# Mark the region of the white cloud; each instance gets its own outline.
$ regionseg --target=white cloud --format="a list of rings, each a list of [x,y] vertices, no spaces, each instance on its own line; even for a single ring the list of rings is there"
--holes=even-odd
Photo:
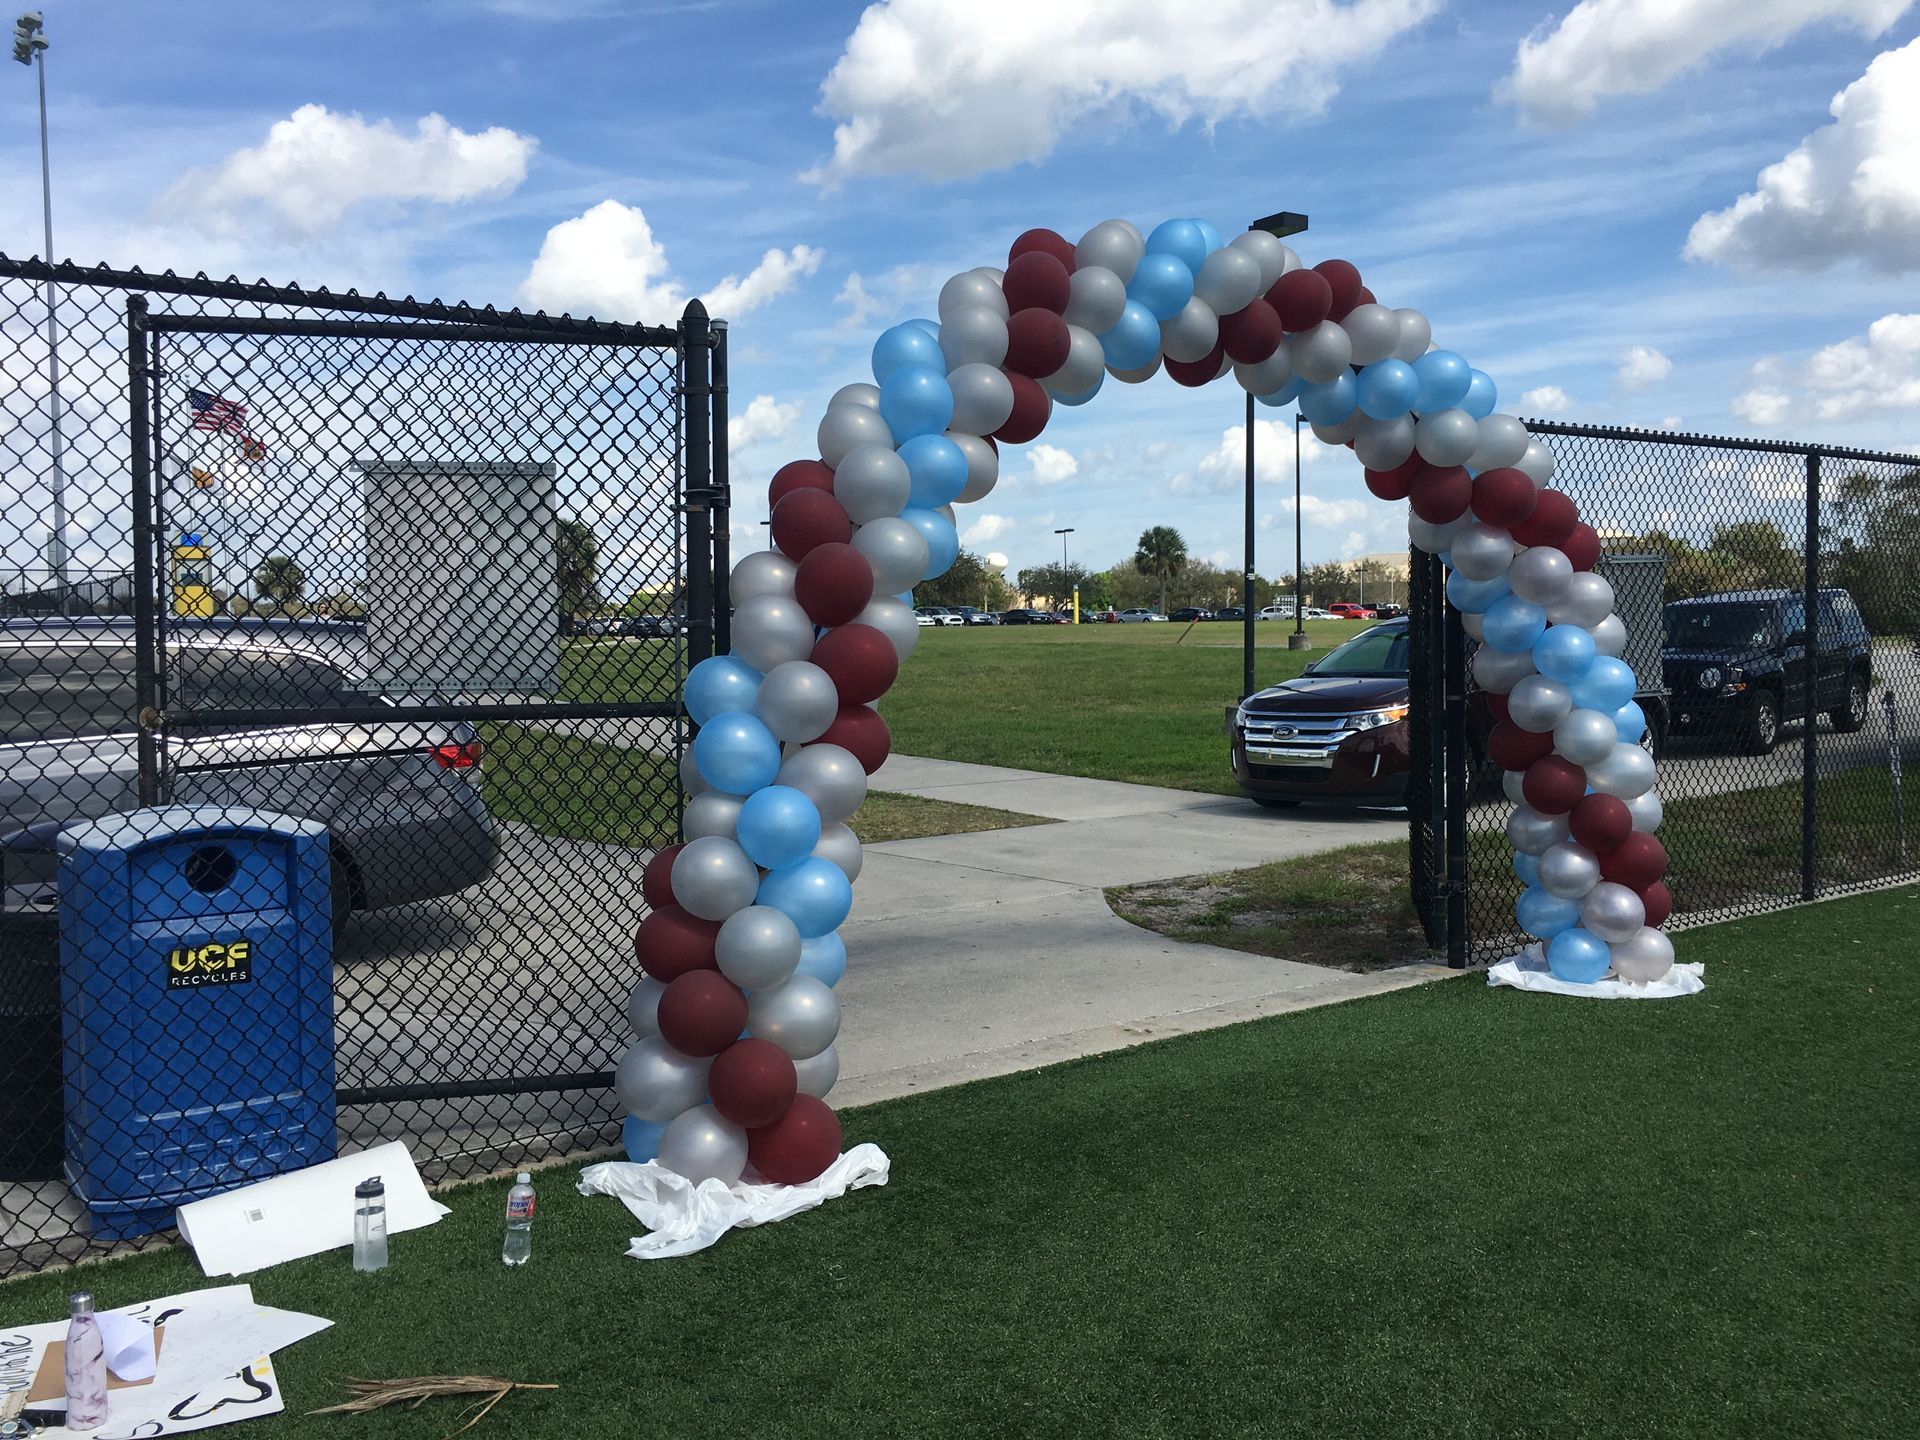
[[[1546,385],[1529,390],[1521,395],[1519,403],[1523,412],[1546,417],[1563,414],[1572,407],[1574,402],[1564,389],[1556,385]]]
[[[1877,56],[1864,75],[1834,97],[1829,108],[1834,123],[1807,136],[1793,152],[1760,172],[1756,188],[1725,209],[1702,216],[1691,229],[1683,253],[1689,258],[1753,269],[1813,270],[1852,258],[1883,274],[1920,269],[1920,39]]]
[[[1405,547],[1406,509],[1371,499],[1330,499],[1308,494],[1301,497],[1300,510],[1302,534],[1307,552],[1346,561],[1364,554]],[[1257,526],[1264,533],[1293,532],[1294,501],[1286,495],[1275,512],[1260,515]],[[1284,570],[1292,571],[1291,554],[1284,559]]]
[[[1044,487],[1067,483],[1079,474],[1079,463],[1074,455],[1058,447],[1045,443],[1034,446],[1029,453],[1032,473],[1028,485]]]
[[[1673,369],[1672,360],[1657,349],[1644,345],[1634,345],[1622,354],[1615,378],[1622,389],[1636,392],[1648,389],[1665,381]]]
[[[420,118],[409,136],[384,119],[370,123],[357,114],[338,114],[319,104],[306,104],[272,126],[263,144],[234,152],[212,170],[190,169],[164,193],[157,207],[163,216],[217,232],[231,231],[264,216],[276,230],[308,236],[335,226],[356,206],[372,201],[453,203],[508,194],[520,184],[538,142],[501,126],[470,134],[451,125],[437,113]]]
[[[1567,124],[1588,117],[1602,100],[1612,95],[1652,93],[1723,48],[1758,53],[1780,45],[1808,25],[1828,21],[1872,38],[1882,33],[1909,7],[1913,0],[1581,0],[1557,22],[1544,23],[1518,45],[1513,70],[1499,88],[1500,97],[1516,102],[1529,120],[1549,124]]]
[[[770,395],[758,395],[751,400],[742,413],[728,417],[728,439],[730,449],[743,449],[758,443],[782,439],[792,431],[800,416],[802,407],[799,402],[777,403]]]
[[[1177,472],[1167,483],[1174,494],[1223,494],[1244,489],[1246,433],[1244,423],[1225,428],[1217,445],[1198,461],[1192,472]],[[1256,485],[1291,484],[1294,473],[1294,426],[1290,423],[1255,420]],[[1308,428],[1301,432],[1301,467],[1308,470],[1338,455],[1357,465],[1344,447],[1335,450],[1323,444]]]
[[[969,545],[988,543],[1012,531],[1016,522],[1009,517],[993,513],[982,513],[974,518],[961,534],[962,543]],[[1005,568],[1003,559],[997,568]]]
[[[856,271],[848,274],[841,290],[835,298],[836,304],[846,307],[847,313],[840,323],[847,328],[863,327],[889,311],[886,303],[869,293],[862,275]]]
[[[1920,314],[1890,314],[1872,323],[1864,338],[1853,338],[1818,350],[1807,363],[1806,381],[1815,401],[1815,412],[1822,420],[1846,419],[1876,410],[1909,410],[1920,408]]]
[[[1214,0],[1199,6],[1168,5],[1162,0],[1107,0],[1104,4],[987,0],[882,0],[867,7],[822,87],[822,112],[836,119],[833,154],[804,178],[831,185],[850,175],[923,174],[946,181],[1043,159],[1068,132],[1097,117],[1122,121],[1147,111],[1176,128],[1196,119],[1208,126],[1238,118],[1264,119],[1281,110],[1316,115],[1332,100],[1342,69],[1366,60],[1441,8],[1439,0]]]
[[[607,198],[584,213],[550,228],[519,292],[523,304],[551,312],[567,311],[609,320],[672,323],[688,301],[687,292],[673,275],[663,244],[659,242],[642,210]],[[729,276],[704,291],[709,312],[724,319],[739,315],[792,289],[800,277],[816,272],[823,253],[808,245],[797,245],[790,251],[770,250],[746,277]]]
[[[1735,396],[1730,405],[1732,414],[1757,427],[1770,427],[1784,419],[1791,403],[1791,398],[1787,393],[1762,387],[1755,387]]]
[[[1662,430],[1679,432],[1683,429],[1683,420],[1681,416],[1675,415],[1670,415],[1662,418],[1657,428]]]

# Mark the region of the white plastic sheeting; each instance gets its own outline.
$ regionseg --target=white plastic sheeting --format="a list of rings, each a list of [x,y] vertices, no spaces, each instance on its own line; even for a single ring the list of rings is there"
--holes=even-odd
[[[1543,948],[1535,945],[1488,968],[1487,984],[1568,996],[1607,999],[1656,999],[1675,998],[1701,992],[1705,988],[1704,963],[1677,963],[1659,981],[1643,984],[1634,984],[1612,977],[1586,984],[1565,981],[1552,976],[1548,969]]]

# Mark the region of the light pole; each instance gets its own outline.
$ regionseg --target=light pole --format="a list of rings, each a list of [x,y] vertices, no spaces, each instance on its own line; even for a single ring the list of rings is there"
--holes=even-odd
[[[56,596],[64,597],[68,585],[67,524],[59,362],[57,343],[57,291],[51,275],[46,282],[46,328],[48,360],[52,469],[52,527],[47,556]],[[44,257],[50,268],[54,262],[51,216],[50,170],[44,58],[48,45],[40,12],[27,12],[18,18],[13,38],[13,59],[24,65],[37,67],[41,158],[43,185]]]
[[[1062,583],[1069,583],[1068,558],[1068,543],[1065,537],[1074,532],[1074,527],[1058,528],[1054,533],[1062,538]],[[1073,622],[1079,624],[1079,598],[1077,582],[1071,585],[1071,607]]]
[[[1255,674],[1256,572],[1255,541],[1256,526],[1255,503],[1256,446],[1255,437],[1255,398],[1250,392],[1245,400],[1244,560],[1243,575],[1243,698],[1252,695],[1256,688]],[[1249,230],[1260,230],[1282,239],[1304,232],[1309,228],[1308,216],[1302,214],[1282,211],[1262,218],[1249,225]],[[1297,648],[1290,637],[1290,648]]]
[[[1301,506],[1302,502],[1301,426],[1306,423],[1304,416],[1297,411],[1294,417],[1295,453],[1295,504],[1294,508],[1296,552],[1295,577],[1295,630],[1289,637],[1289,649],[1309,649],[1309,641],[1304,632],[1304,591]]]

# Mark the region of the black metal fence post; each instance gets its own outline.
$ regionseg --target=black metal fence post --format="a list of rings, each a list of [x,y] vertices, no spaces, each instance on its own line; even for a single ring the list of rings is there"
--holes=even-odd
[[[1467,790],[1471,773],[1466,733],[1466,710],[1468,671],[1467,636],[1459,613],[1440,599],[1444,614],[1444,733],[1441,753],[1444,761],[1447,952],[1449,967],[1465,968],[1469,946]]]
[[[682,502],[687,518],[686,545],[688,664],[696,664],[712,655],[715,623],[712,584],[711,476],[712,436],[709,408],[711,401],[712,330],[704,306],[697,298],[688,303],[680,325],[683,355],[682,410],[685,456]]]
[[[151,807],[159,802],[159,755],[156,733],[158,719],[157,572],[153,521],[152,446],[147,319],[148,305],[145,295],[131,295],[126,302],[126,351],[129,406],[128,423],[133,543],[136,561],[133,589],[138,786],[140,804]]]
[[[725,654],[730,648],[730,604],[728,586],[731,568],[730,547],[730,465],[728,391],[728,321],[713,320],[711,517],[713,564],[711,582],[715,653]]]
[[[1801,786],[1802,804],[1801,899],[1811,901],[1817,893],[1818,743],[1817,724],[1820,702],[1820,618],[1819,603],[1820,577],[1820,508],[1821,454],[1811,449],[1806,456],[1805,492],[1803,693]]]
[[[1246,397],[1245,416],[1244,536],[1242,595],[1242,638],[1243,660],[1242,699],[1251,696],[1256,691],[1256,625],[1255,602],[1256,598],[1255,423],[1254,398],[1250,392]]]

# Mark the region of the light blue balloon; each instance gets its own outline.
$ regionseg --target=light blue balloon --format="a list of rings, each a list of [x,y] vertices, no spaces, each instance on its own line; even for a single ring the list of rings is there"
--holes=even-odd
[[[1161,338],[1159,323],[1152,311],[1136,300],[1129,299],[1125,304],[1121,318],[1114,326],[1099,337],[1107,365],[1117,371],[1134,371],[1150,364],[1158,354]]]
[[[1298,399],[1298,408],[1315,425],[1337,425],[1352,414],[1356,401],[1357,385],[1351,370],[1343,370],[1334,380],[1304,385]]]
[[[1584,928],[1576,926],[1559,931],[1548,941],[1547,954],[1549,971],[1555,978],[1572,983],[1591,984],[1604,978],[1611,964],[1609,947],[1606,942]]]
[[[1383,421],[1395,419],[1413,408],[1420,391],[1420,383],[1414,368],[1405,362],[1389,358],[1364,367],[1357,376],[1357,403],[1360,409],[1371,418]]]
[[[1471,580],[1456,572],[1449,574],[1446,588],[1449,601],[1463,614],[1484,614],[1496,603],[1511,593],[1507,577],[1502,575],[1489,580]]]
[[[930,556],[927,570],[922,578],[931,580],[946,572],[958,558],[959,540],[955,526],[935,510],[917,506],[908,506],[901,515],[926,538]]]
[[[1188,219],[1175,219],[1161,222],[1148,236],[1145,247],[1146,256],[1167,255],[1179,259],[1191,277],[1199,271],[1210,248],[1206,232],[1203,223]]]
[[[937,341],[940,333],[940,328],[938,322],[929,318],[917,317],[905,322],[905,323],[922,329]]]
[[[737,822],[737,842],[755,864],[768,870],[792,865],[808,856],[819,842],[823,823],[817,807],[807,795],[793,787],[772,784],[749,795],[741,807]]]
[[[1557,624],[1549,626],[1532,647],[1534,666],[1540,673],[1570,686],[1581,680],[1596,658],[1596,646],[1591,634],[1577,625]]]
[[[1541,939],[1549,939],[1578,924],[1580,913],[1579,902],[1554,896],[1536,884],[1531,884],[1517,899],[1515,907],[1516,920],[1525,933]]]
[[[845,973],[847,962],[845,943],[836,932],[802,940],[801,954],[796,973],[809,975],[830,987],[835,986]]]
[[[1410,366],[1419,380],[1415,408],[1425,414],[1458,407],[1466,395],[1471,382],[1472,370],[1464,358],[1451,351],[1433,350],[1417,358]]]
[[[899,446],[898,453],[908,468],[911,484],[909,504],[933,508],[954,502],[965,488],[968,476],[967,456],[955,442],[943,435],[926,434],[913,437]]]
[[[933,368],[945,374],[945,358],[937,340],[918,323],[909,321],[884,330],[874,344],[871,361],[876,382],[883,386],[895,374],[902,370],[915,367]]]
[[[1649,731],[1649,723],[1642,707],[1635,701],[1630,700],[1616,711],[1612,716],[1619,741],[1631,744],[1638,743]]]
[[[1527,886],[1537,886],[1539,873],[1539,857],[1516,850],[1512,857],[1512,868],[1515,875]]]
[[[1200,229],[1207,248],[1207,253],[1224,248],[1225,242],[1221,232],[1210,222],[1204,219],[1196,218],[1191,222]],[[1196,275],[1199,267],[1194,265]]]
[[[898,445],[918,435],[939,435],[947,429],[953,417],[953,398],[942,363],[939,367],[916,365],[896,370],[881,386],[880,411]]]
[[[1471,380],[1468,390],[1459,407],[1476,420],[1484,418],[1495,410],[1498,398],[1497,389],[1491,377],[1476,369],[1471,372]]]
[[[650,1122],[635,1116],[627,1116],[623,1122],[622,1137],[623,1146],[630,1161],[637,1163],[646,1163],[656,1157],[662,1136],[669,1122]]]
[[[749,712],[753,709],[763,676],[734,655],[710,657],[698,663],[688,673],[684,688],[685,705],[695,724],[704,725],[715,716],[727,712]]]
[[[1530,650],[1545,629],[1547,624],[1544,608],[1517,595],[1509,594],[1488,608],[1483,621],[1483,634],[1486,643],[1497,650],[1516,654]]]
[[[1612,656],[1598,655],[1588,665],[1578,681],[1569,687],[1574,706],[1610,713],[1631,702],[1638,688],[1635,672],[1622,660]]]
[[[1172,253],[1150,253],[1142,258],[1126,288],[1128,298],[1143,305],[1159,323],[1169,320],[1185,307],[1193,294],[1194,270]]]
[[[1296,376],[1280,389],[1254,398],[1262,404],[1275,407],[1282,407],[1294,405],[1307,382]]]
[[[1091,388],[1077,395],[1054,394],[1053,399],[1056,404],[1075,407],[1088,403],[1101,391],[1106,377],[1104,369]]]
[[[731,795],[748,795],[774,782],[781,762],[780,742],[757,716],[736,712],[721,713],[701,726],[692,746],[698,771],[716,789]]]
[[[851,885],[843,871],[829,860],[811,856],[793,865],[770,871],[761,881],[754,902],[780,910],[792,919],[803,938],[825,936],[838,928],[850,911],[852,900]]]

